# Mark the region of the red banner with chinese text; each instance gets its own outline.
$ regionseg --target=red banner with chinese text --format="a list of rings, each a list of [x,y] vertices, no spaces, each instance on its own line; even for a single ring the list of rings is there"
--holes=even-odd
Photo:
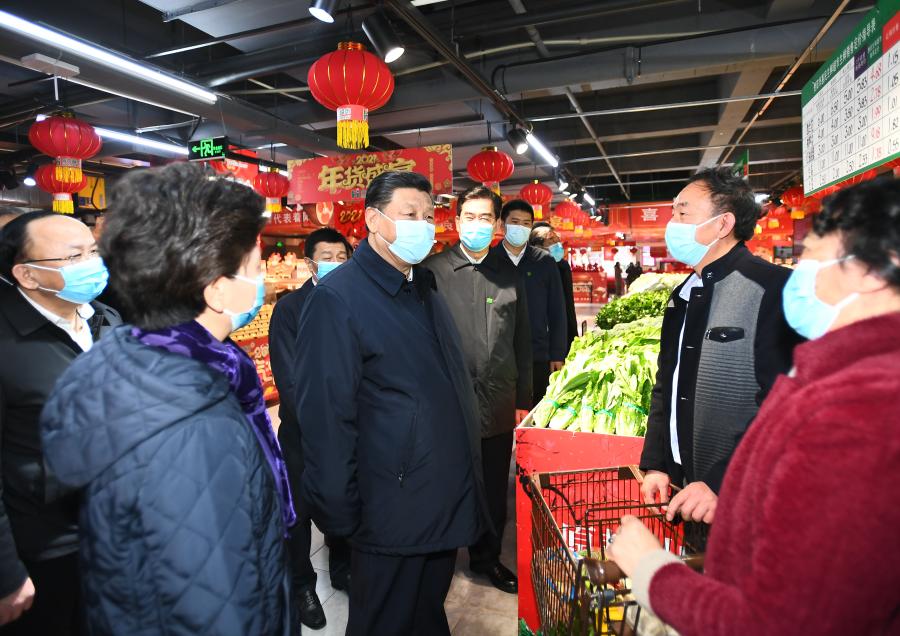
[[[352,154],[330,157],[288,161],[291,184],[288,199],[289,203],[310,203],[343,201],[348,202],[363,201],[369,182],[383,172],[392,170],[417,172],[428,178],[432,185],[434,194],[452,192],[452,147],[448,144],[373,153]]]

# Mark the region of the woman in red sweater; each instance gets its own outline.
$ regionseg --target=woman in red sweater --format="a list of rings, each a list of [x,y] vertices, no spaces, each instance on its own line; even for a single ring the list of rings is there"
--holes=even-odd
[[[896,401],[900,391],[900,181],[878,180],[844,190],[827,199],[806,242],[803,257],[784,290],[784,310],[791,326],[810,341],[794,350],[794,370],[779,378],[733,458],[724,481],[709,540],[704,575],[694,573],[661,547],[653,534],[635,517],[624,517],[608,553],[631,578],[637,600],[685,636],[727,634],[900,634],[900,504],[896,498],[900,477],[900,419]],[[679,502],[674,499],[667,514],[674,515]],[[676,511],[690,519],[691,510]]]

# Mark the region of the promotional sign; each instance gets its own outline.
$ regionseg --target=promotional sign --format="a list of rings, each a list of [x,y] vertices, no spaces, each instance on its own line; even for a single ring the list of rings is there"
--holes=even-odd
[[[332,157],[288,161],[291,185],[287,201],[292,204],[302,204],[324,202],[355,202],[364,200],[369,183],[383,172],[392,170],[416,172],[426,177],[432,183],[433,195],[452,191],[452,147],[448,144],[373,153],[351,154]]]
[[[804,87],[802,93],[803,150],[804,190],[809,195],[900,156],[900,0],[881,0]]]
[[[196,140],[188,142],[188,161],[197,161],[224,158],[229,146],[227,137],[222,137],[208,138]]]
[[[105,182],[105,178],[91,175],[85,175],[86,185],[82,190],[77,193],[79,208],[85,209],[106,210]]]

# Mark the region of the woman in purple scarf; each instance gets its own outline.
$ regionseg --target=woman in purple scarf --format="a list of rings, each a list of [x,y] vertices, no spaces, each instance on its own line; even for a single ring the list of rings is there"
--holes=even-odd
[[[91,634],[159,634],[273,635],[290,633],[289,582],[282,539],[295,519],[284,462],[268,416],[254,363],[228,336],[252,320],[262,304],[264,293],[258,236],[265,223],[262,199],[248,188],[216,177],[197,165],[175,164],[130,174],[116,185],[99,249],[110,272],[110,284],[134,323],[111,332],[72,365],[60,380],[41,418],[46,462],[64,485],[81,490],[80,557],[86,619]]]

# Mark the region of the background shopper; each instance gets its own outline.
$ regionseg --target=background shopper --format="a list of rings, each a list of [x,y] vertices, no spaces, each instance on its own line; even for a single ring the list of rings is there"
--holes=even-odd
[[[322,228],[311,233],[305,241],[304,254],[312,276],[300,288],[281,297],[276,304],[271,317],[269,329],[269,347],[273,377],[280,396],[286,397],[293,395],[293,379],[299,322],[304,306],[318,282],[347,260],[352,253],[352,247],[342,233],[330,228]],[[294,504],[298,519],[291,532],[288,544],[292,570],[294,598],[301,622],[312,629],[320,629],[326,625],[326,617],[315,589],[317,577],[310,558],[311,540],[311,520],[307,507],[300,502],[301,482],[304,465],[300,430],[292,399],[281,399],[279,407],[279,423],[278,438],[287,464]],[[325,537],[329,550],[329,569],[332,588],[348,591],[350,574],[349,545],[344,537]],[[306,369],[297,373],[316,373],[318,369]]]
[[[530,328],[524,285],[515,268],[504,255],[489,250],[498,224],[502,203],[498,195],[483,185],[466,190],[457,200],[457,228],[461,240],[458,244],[426,260],[424,265],[434,273],[439,293],[446,301],[461,337],[462,348],[473,381],[480,412],[482,466],[488,503],[494,530],[486,533],[469,550],[471,571],[488,576],[494,586],[504,592],[517,593],[517,576],[501,563],[502,535],[506,522],[510,467],[514,428],[527,415],[532,399],[531,373],[532,369]]]
[[[0,618],[0,631],[4,636],[16,634],[79,634],[81,602],[78,557],[77,494],[64,487],[53,473],[46,470],[39,425],[40,412],[58,379],[79,355],[92,348],[105,331],[121,322],[115,310],[94,301],[106,284],[108,275],[89,229],[76,219],[48,212],[30,212],[15,216],[0,232],[0,275],[12,284],[0,283],[0,406]]]
[[[743,242],[751,238],[760,212],[749,184],[726,169],[707,169],[696,174],[674,200],[673,217],[666,230],[666,243],[672,255],[695,271],[673,291],[663,319],[659,364],[640,467],[648,473],[641,489],[647,502],[667,501],[669,483],[684,487],[670,506],[689,519],[709,522],[713,516],[724,472],[738,444],[778,374],[789,371],[792,351],[799,338],[786,323],[780,296],[791,270],[768,263],[750,253]]]
[[[374,178],[367,189],[365,214],[369,234],[349,261],[320,281],[307,303],[300,323],[294,381],[297,412],[302,432],[304,455],[303,497],[315,522],[328,534],[352,537],[351,584],[348,635],[391,635],[450,634],[443,605],[453,576],[457,548],[472,545],[490,525],[482,481],[478,409],[456,327],[428,269],[416,266],[428,255],[434,241],[434,216],[430,182],[419,174],[388,171]]]
[[[533,207],[523,200],[511,200],[503,206],[501,213],[505,234],[503,242],[492,249],[496,252],[506,255],[516,267],[525,284],[531,330],[533,367],[533,404],[539,402],[546,392],[551,372],[561,369],[567,352],[567,334],[565,302],[559,271],[553,258],[543,250],[527,243],[534,221]]]
[[[900,391],[900,182],[890,179],[856,185],[827,198],[806,240],[802,258],[785,287],[783,305],[789,324],[811,341],[796,348],[794,368],[789,375],[779,377],[727,471],[706,556],[704,576],[690,570],[661,548],[655,537],[635,517],[625,517],[608,553],[631,576],[636,599],[683,635],[752,634],[786,635],[800,632],[825,636],[843,634],[849,629],[856,634],[900,634],[900,571],[896,541],[900,510],[893,499],[872,483],[893,484],[900,480],[900,441],[896,403],[890,398]]]
[[[218,177],[194,164],[179,163],[132,173],[115,184],[100,248],[110,270],[110,281],[136,323],[113,330],[62,375],[42,415],[43,443],[48,464],[66,486],[81,489],[80,548],[87,623],[91,634],[189,633],[243,636],[281,634],[289,630],[289,580],[284,550],[286,532],[294,517],[286,471],[267,413],[255,365],[228,335],[251,321],[262,305],[264,291],[257,237],[265,222],[262,199],[248,188]]]
[[[575,308],[573,279],[571,266],[564,256],[564,248],[560,237],[548,222],[537,222],[533,226],[529,241],[531,245],[547,250],[556,263],[560,274],[565,303],[566,315],[566,331],[567,337],[566,356],[572,343],[578,336],[577,314]]]

